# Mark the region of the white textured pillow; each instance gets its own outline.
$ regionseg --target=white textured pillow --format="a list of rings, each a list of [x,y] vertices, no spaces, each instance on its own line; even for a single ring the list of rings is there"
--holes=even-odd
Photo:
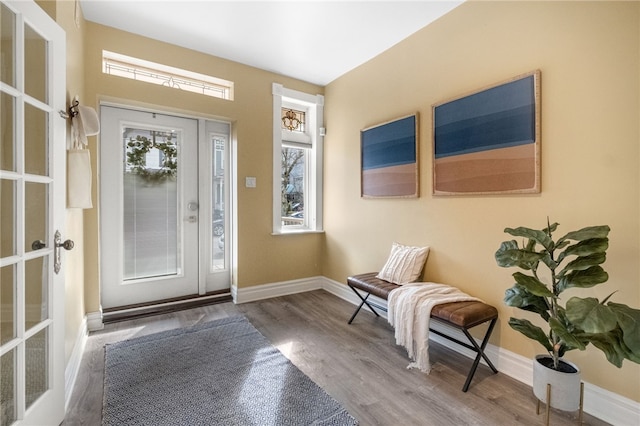
[[[415,281],[419,277],[428,255],[429,251],[429,247],[417,247],[407,246],[394,242],[388,259],[384,266],[376,277],[399,285]]]

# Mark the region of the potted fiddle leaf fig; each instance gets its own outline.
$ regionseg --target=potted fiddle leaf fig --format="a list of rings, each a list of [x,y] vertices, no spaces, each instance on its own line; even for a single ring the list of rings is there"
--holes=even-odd
[[[550,224],[548,220],[546,228],[539,230],[522,227],[505,229],[506,234],[523,239],[520,243],[515,240],[504,241],[495,254],[496,263],[502,267],[517,267],[523,270],[514,273],[515,284],[505,292],[504,302],[508,305],[538,314],[547,325],[546,330],[526,319],[510,318],[509,325],[527,337],[539,342],[549,353],[537,356],[534,362],[534,393],[539,400],[546,402],[547,383],[552,386],[551,406],[563,410],[577,410],[579,401],[579,369],[573,364],[562,359],[566,352],[577,349],[584,350],[590,344],[601,350],[611,364],[621,368],[624,358],[640,364],[640,311],[623,304],[615,303],[609,300],[615,291],[601,301],[594,297],[565,296],[564,292],[572,293],[576,290],[593,287],[606,282],[609,274],[600,266],[605,262],[610,228],[606,226],[593,226],[574,231],[554,240],[553,234],[558,228],[558,223]],[[571,395],[558,395],[563,386],[570,388]],[[557,379],[539,377],[542,371],[558,377]],[[567,374],[572,376],[573,383],[565,384]]]

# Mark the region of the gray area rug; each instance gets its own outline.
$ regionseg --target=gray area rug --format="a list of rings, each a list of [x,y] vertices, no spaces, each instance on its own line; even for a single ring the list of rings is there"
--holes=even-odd
[[[242,316],[234,316],[185,328],[168,331],[107,345],[105,349],[105,370],[103,412],[103,425],[355,425],[359,424],[343,407],[296,367]]]

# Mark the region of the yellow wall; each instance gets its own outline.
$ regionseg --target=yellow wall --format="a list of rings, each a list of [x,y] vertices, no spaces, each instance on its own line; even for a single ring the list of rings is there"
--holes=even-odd
[[[272,212],[271,204],[272,196],[272,83],[279,83],[289,88],[313,94],[324,94],[321,87],[254,68],[92,23],[87,23],[84,63],[86,68],[86,101],[96,106],[100,100],[130,101],[202,116],[217,117],[233,123],[238,165],[236,173],[240,184],[237,190],[237,225],[239,232],[237,244],[238,258],[235,278],[239,288],[319,275],[320,269],[319,261],[321,237],[317,234],[289,236],[271,236]],[[103,74],[101,70],[102,49],[118,53],[214,76],[234,82],[235,100],[228,101]],[[98,209],[93,209],[86,212],[85,242],[87,246],[85,269],[87,312],[97,311],[99,307]],[[257,188],[244,188],[244,176],[256,176]],[[95,171],[98,148],[94,139],[90,144]],[[98,184],[94,180],[94,200],[98,201],[97,192]]]
[[[522,226],[544,228],[548,216],[561,224],[560,231],[568,232],[584,226],[606,224],[611,226],[608,260],[604,266],[611,276],[608,283],[592,290],[567,292],[567,297],[579,293],[603,297],[619,289],[613,299],[640,309],[640,148],[640,4],[627,2],[468,2],[374,59],[332,82],[325,89],[327,135],[325,141],[325,219],[326,241],[323,251],[323,275],[342,283],[348,274],[377,270],[384,263],[392,242],[431,246],[424,279],[452,284],[500,308],[500,321],[491,343],[528,357],[544,350],[509,328],[507,322],[510,315],[533,317],[502,305],[503,291],[512,285],[511,271],[497,267],[493,256],[501,241],[509,239],[503,228]],[[432,197],[431,104],[537,69],[542,72],[542,194],[531,195]],[[421,197],[416,199],[360,199],[359,129],[415,112],[420,113],[419,150]],[[621,370],[609,365],[601,352],[591,346],[586,352],[572,351],[567,357],[582,367],[584,380],[640,402],[640,366],[627,361]]]

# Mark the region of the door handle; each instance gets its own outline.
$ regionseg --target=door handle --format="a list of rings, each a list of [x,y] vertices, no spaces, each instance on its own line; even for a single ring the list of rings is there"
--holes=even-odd
[[[191,212],[195,212],[199,209],[199,205],[197,202],[193,201],[187,204],[187,209]],[[198,218],[197,215],[192,214],[192,215],[187,216],[186,221],[190,223],[196,223]]]
[[[63,248],[68,251],[74,248],[74,242],[68,238],[66,241],[62,242],[61,234],[57,229],[54,238],[54,247],[55,245],[54,254],[54,271],[57,275],[61,268],[61,257],[60,253],[61,253],[60,249]]]

